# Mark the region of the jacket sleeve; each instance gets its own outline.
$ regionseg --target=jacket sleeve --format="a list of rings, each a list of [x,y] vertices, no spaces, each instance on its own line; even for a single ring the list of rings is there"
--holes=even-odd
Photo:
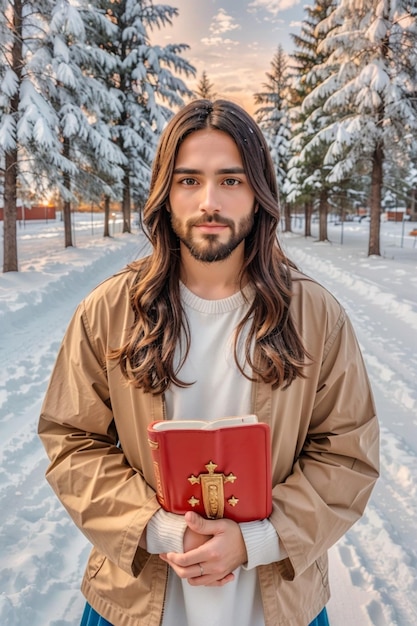
[[[106,371],[104,348],[92,338],[83,304],[78,308],[68,328],[60,349],[44,400],[39,423],[39,435],[50,459],[50,464],[46,473],[47,480],[76,524],[94,546],[122,569],[133,576],[139,574],[135,559],[144,557],[138,547],[139,541],[149,519],[159,508],[154,491],[146,483],[140,473],[129,466],[122,451],[118,445],[118,437],[112,411]]]
[[[285,579],[291,580],[320,558],[362,515],[379,472],[379,431],[372,394],[362,357],[355,335],[349,320],[342,310],[323,347],[323,353],[306,434],[302,443],[291,473],[283,483],[275,486],[273,493],[275,504],[271,519],[289,556],[277,565]]]

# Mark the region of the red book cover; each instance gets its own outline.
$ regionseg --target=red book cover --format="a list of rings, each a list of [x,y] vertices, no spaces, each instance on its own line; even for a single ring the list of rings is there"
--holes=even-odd
[[[252,521],[267,518],[272,509],[271,460],[269,425],[262,423],[257,423],[255,415],[220,419],[212,422],[178,420],[153,422],[148,427],[148,438],[153,460],[158,500],[165,510],[179,515],[191,510],[209,519],[228,518],[238,522]]]

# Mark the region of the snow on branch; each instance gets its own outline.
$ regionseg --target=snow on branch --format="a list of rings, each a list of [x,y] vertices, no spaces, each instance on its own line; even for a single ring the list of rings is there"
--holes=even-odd
[[[7,67],[0,85],[0,92],[6,95],[11,98],[15,95],[17,91],[19,86],[19,82],[17,77],[14,71],[9,67],[8,69]]]
[[[13,150],[16,148],[16,122],[11,114],[3,114],[0,119],[0,146],[5,152]]]

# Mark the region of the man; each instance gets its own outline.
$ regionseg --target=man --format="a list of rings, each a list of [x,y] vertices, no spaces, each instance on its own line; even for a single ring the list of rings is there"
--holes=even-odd
[[[88,601],[83,624],[190,626],[300,626],[328,624],[325,605],[329,597],[326,552],[362,514],[378,474],[378,430],[371,392],[358,345],[344,310],[326,290],[298,271],[286,258],[275,236],[279,218],[275,173],[264,138],[252,118],[232,102],[199,100],[187,105],[170,122],[162,136],[155,159],[149,197],[144,210],[144,224],[153,249],[151,254],[99,286],[79,307],[66,333],[43,405],[39,432],[51,460],[46,476],[75,522],[94,545],[81,587]],[[271,427],[273,508],[270,518],[242,524],[227,519],[207,520],[190,511],[184,517],[162,511],[155,494],[155,480],[146,431],[149,422],[160,419],[212,419],[252,413]]]

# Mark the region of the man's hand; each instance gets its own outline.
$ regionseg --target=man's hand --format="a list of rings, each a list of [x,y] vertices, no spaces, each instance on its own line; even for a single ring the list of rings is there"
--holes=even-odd
[[[213,534],[206,534],[199,532],[200,528],[200,523],[197,523],[198,529],[197,531],[194,530],[188,525],[185,531],[183,541],[183,551],[188,552],[197,548],[201,546],[205,543],[212,538]],[[205,521],[205,520],[196,514],[197,519]],[[187,516],[186,518],[187,522],[188,523]]]
[[[173,553],[161,554],[160,557],[169,564],[180,578],[187,579],[191,585],[222,586],[234,579],[233,570],[247,561],[246,547],[238,524],[231,520],[226,519],[212,520],[207,520],[192,512],[187,512],[184,517],[188,527],[184,536],[184,553]]]

